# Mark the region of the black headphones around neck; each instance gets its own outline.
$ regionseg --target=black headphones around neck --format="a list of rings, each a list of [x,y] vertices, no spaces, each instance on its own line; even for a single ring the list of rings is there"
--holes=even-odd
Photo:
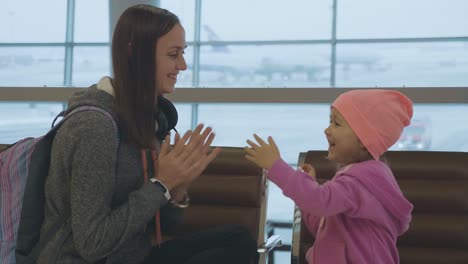
[[[157,127],[156,136],[158,140],[163,141],[170,130],[174,129],[177,133],[175,127],[178,121],[178,114],[176,109],[172,102],[162,96],[158,96],[157,111],[154,115],[154,118],[157,123],[158,129]]]

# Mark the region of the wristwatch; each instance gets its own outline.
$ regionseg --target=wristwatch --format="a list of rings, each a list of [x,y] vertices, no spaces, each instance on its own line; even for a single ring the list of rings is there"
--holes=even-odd
[[[169,190],[162,182],[155,178],[150,178],[150,181],[155,184],[161,187],[163,190],[165,198],[169,201],[171,198],[171,196]]]

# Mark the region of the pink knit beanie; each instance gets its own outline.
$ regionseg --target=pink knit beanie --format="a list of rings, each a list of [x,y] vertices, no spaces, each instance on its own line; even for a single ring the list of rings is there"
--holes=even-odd
[[[336,99],[332,105],[344,118],[356,135],[372,156],[376,160],[394,144],[395,144],[401,135],[403,128],[409,125],[413,114],[413,103],[408,97],[398,91],[377,89],[367,89],[365,90],[353,90],[342,94]]]

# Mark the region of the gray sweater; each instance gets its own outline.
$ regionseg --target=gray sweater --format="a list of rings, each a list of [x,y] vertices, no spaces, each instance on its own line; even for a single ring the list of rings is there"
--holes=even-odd
[[[140,263],[149,253],[151,246],[148,234],[144,232],[145,225],[154,220],[156,209],[161,208],[162,226],[163,231],[180,218],[180,209],[169,206],[161,188],[150,182],[144,184],[141,162],[140,149],[121,140],[117,150],[116,136],[110,119],[101,113],[94,111],[86,111],[75,114],[66,121],[58,131],[52,146],[51,163],[45,188],[46,196],[45,219],[41,230],[42,234],[57,222],[65,222],[61,228],[40,254],[38,263],[93,263],[106,258],[106,263]],[[114,113],[113,97],[94,85],[84,91],[74,94],[69,103],[68,112],[81,105],[91,105],[98,106]],[[148,161],[149,177],[153,175],[151,159]]]

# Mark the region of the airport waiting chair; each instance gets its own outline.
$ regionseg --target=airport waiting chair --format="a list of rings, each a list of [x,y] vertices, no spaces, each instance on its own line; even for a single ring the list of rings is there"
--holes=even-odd
[[[413,218],[408,231],[400,237],[397,243],[401,264],[464,264],[468,263],[468,153],[458,152],[393,151],[389,151],[385,156],[404,194],[414,204]],[[305,264],[305,254],[308,248],[313,245],[314,239],[308,232],[301,219],[300,212],[296,207],[293,225],[292,264]],[[336,170],[335,164],[325,159],[327,151],[310,151],[306,153],[300,153],[299,164],[306,163],[312,164],[316,169],[318,180],[322,182],[332,178]]]
[[[167,234],[170,238],[188,234],[227,224],[239,224],[248,228],[253,236],[258,242],[258,250],[260,254],[260,264],[266,263],[269,252],[275,247],[281,245],[282,241],[278,236],[272,236],[266,241],[265,232],[268,184],[264,171],[253,164],[244,157],[244,148],[228,147],[222,147],[222,151],[191,186],[189,192],[191,199],[191,205],[185,209],[182,220],[171,233]]]
[[[265,232],[268,184],[264,171],[243,157],[245,153],[243,148],[223,147],[221,152],[196,181],[192,185],[189,191],[191,199],[191,205],[185,209],[181,223],[169,233],[164,235],[169,238],[192,233],[227,224],[236,224],[245,226],[258,241],[258,251],[260,255],[259,264],[267,264],[268,255],[272,249],[282,244],[281,238],[276,235],[265,240]],[[0,152],[10,145],[0,144]]]

